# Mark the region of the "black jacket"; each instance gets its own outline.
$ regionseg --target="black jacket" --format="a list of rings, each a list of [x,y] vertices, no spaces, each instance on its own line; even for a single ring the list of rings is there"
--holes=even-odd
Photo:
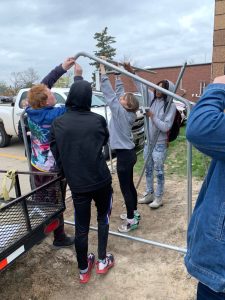
[[[104,157],[102,153],[102,147],[107,143],[109,135],[105,119],[101,116],[90,111],[92,93],[90,84],[86,81],[77,79],[71,87],[66,104],[68,111],[63,115],[54,120],[51,129],[51,150],[56,160],[58,167],[62,169],[69,185],[71,190],[74,192],[80,193],[94,191],[106,185],[111,183],[111,176]]]

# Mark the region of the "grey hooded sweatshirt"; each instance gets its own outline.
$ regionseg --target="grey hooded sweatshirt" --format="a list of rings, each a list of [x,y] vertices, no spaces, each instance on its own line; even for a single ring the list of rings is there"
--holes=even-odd
[[[136,117],[136,113],[132,112],[128,112],[120,103],[119,98],[125,94],[123,84],[121,80],[116,80],[115,87],[115,91],[113,90],[110,82],[107,75],[102,75],[101,80],[101,89],[103,93],[111,111],[111,118],[109,123],[110,143],[111,149],[132,149],[136,146],[133,141],[132,127],[135,121]]]
[[[150,142],[153,142],[153,138],[158,128],[160,131],[160,133],[157,141],[156,144],[167,144],[168,140],[167,132],[169,131],[172,126],[175,117],[176,111],[176,104],[172,103],[168,112],[163,122],[162,120],[164,113],[164,108],[165,102],[164,98],[156,98],[152,104],[152,102],[154,97],[154,93],[150,90],[147,91],[149,92],[148,99],[150,100],[147,106],[150,106],[150,110],[152,111],[154,115],[153,118],[149,118],[149,138]],[[134,80],[136,86],[139,92],[142,93],[142,84],[138,81]],[[168,80],[169,84],[169,91],[173,92],[174,90],[174,84]],[[170,97],[168,95],[166,101],[168,101]]]

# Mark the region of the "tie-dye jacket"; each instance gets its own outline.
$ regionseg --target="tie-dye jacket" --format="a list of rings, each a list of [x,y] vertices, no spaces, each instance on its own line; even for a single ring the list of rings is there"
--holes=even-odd
[[[53,120],[57,117],[61,115],[66,111],[65,107],[53,107],[47,106],[41,109],[33,109],[29,106],[26,110],[28,117],[28,123],[31,134],[31,146],[32,150],[31,155],[31,164],[36,168],[41,171],[54,171],[56,167],[54,158],[52,153],[50,149],[50,130]],[[61,65],[51,71],[41,82],[47,85],[50,89],[56,81],[66,72]]]

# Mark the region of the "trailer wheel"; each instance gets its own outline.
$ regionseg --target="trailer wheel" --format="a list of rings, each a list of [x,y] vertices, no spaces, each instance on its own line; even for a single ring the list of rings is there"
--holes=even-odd
[[[8,146],[10,144],[11,136],[9,136],[6,132],[3,124],[0,124],[0,148]]]

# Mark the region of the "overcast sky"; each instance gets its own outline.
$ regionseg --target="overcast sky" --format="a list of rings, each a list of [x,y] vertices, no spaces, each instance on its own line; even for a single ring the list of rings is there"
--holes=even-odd
[[[107,25],[109,35],[114,36],[117,42],[113,45],[117,50],[116,58],[121,60],[125,57],[132,59],[136,66],[150,66],[154,67],[180,65],[186,60],[193,63],[211,62],[212,56],[212,50],[214,15],[214,0],[121,0],[28,0],[0,0],[0,26],[1,30],[0,47],[0,81],[10,82],[10,73],[23,71],[30,67],[34,68],[41,77],[45,76],[53,67],[61,62],[67,57],[83,51],[93,54],[96,42],[93,37],[96,32],[101,32]],[[89,67],[89,60],[82,58],[78,60],[82,65],[87,79],[90,80],[93,67]]]

